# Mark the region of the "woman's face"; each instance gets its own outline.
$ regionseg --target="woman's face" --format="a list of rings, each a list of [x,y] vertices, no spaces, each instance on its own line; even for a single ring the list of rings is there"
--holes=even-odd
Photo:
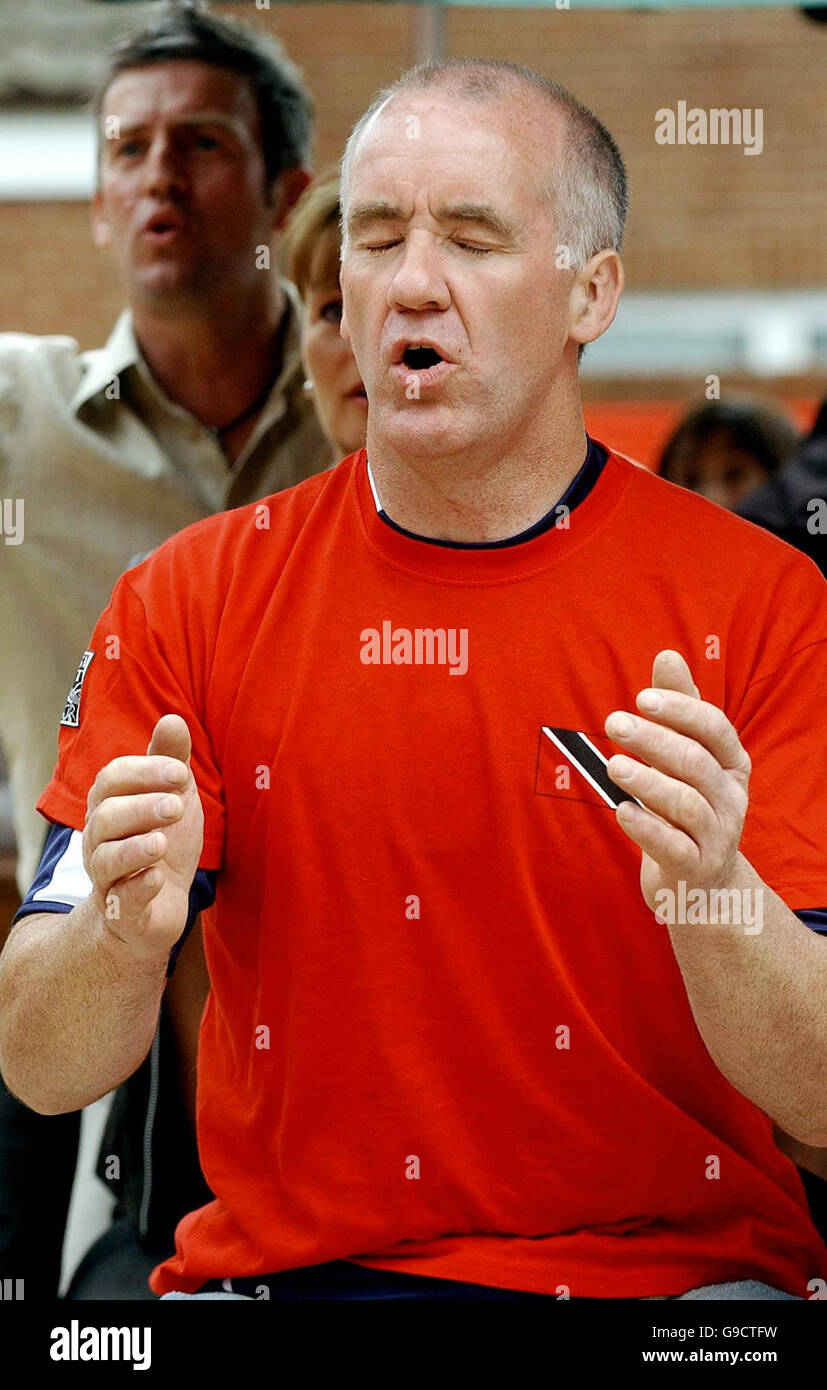
[[[308,378],[313,382],[313,399],[323,430],[333,445],[337,460],[363,447],[366,433],[368,401],[352,352],[339,333],[342,311],[342,295],[334,267],[338,265],[338,229],[330,227],[322,233],[314,258],[314,270],[323,265],[327,272],[320,278],[314,275],[305,293],[302,338],[302,355]]]

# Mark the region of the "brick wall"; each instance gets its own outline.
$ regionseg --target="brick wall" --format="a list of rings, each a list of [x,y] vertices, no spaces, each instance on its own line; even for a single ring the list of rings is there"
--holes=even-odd
[[[561,81],[595,109],[619,141],[630,171],[632,202],[624,255],[630,289],[806,287],[823,283],[823,174],[827,150],[821,113],[827,93],[827,27],[808,22],[796,10],[670,11],[483,10],[462,8],[443,13],[444,52],[481,52],[526,62]],[[90,244],[86,205],[37,203],[0,206],[0,262],[9,273],[0,309],[0,327],[33,332],[69,332],[87,347],[102,341],[121,301],[112,273]],[[418,57],[420,15],[414,5],[290,4],[244,14],[279,33],[310,82],[318,107],[317,164],[336,159],[348,130],[375,91]],[[661,146],[654,141],[655,110],[682,101],[702,106],[764,108],[764,150],[750,157],[737,147]],[[216,6],[238,17],[241,6]]]

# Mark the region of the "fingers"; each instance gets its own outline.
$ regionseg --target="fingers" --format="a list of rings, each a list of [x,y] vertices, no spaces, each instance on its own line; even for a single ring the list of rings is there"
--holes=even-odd
[[[699,843],[731,826],[739,835],[747,809],[748,760],[735,732],[721,710],[686,695],[675,692],[663,696],[663,710],[646,720],[624,712],[612,714],[606,721],[606,733],[642,762],[614,754],[606,768],[615,781],[665,820],[681,827]],[[740,775],[733,775],[735,769],[722,765],[723,756],[740,759]],[[671,717],[666,723],[667,715],[674,706],[679,718]],[[689,733],[678,732],[674,724],[682,723]],[[704,731],[705,742],[689,735]]]
[[[167,840],[162,827],[170,827],[180,820],[184,812],[184,800],[180,795],[151,793],[147,795],[115,796],[106,798],[89,814],[83,836],[83,859],[85,868],[101,900],[105,900],[116,880],[146,869],[148,865],[157,862],[166,852]]]
[[[173,760],[165,756],[124,756],[113,760],[100,771],[87,797],[87,818],[106,798],[153,792],[165,793],[185,791],[192,774],[186,761]]]
[[[83,837],[83,859],[86,870],[101,899],[105,898],[116,880],[141,871],[161,859],[166,852],[168,842],[163,830],[176,824],[184,815],[185,803],[183,796],[169,791],[107,796],[88,812]],[[177,770],[183,764],[174,764]]]
[[[610,776],[625,790],[642,802],[646,808],[674,826],[679,827],[698,844],[702,845],[717,834],[719,822],[712,805],[695,787],[675,778],[670,777],[655,769],[633,761],[623,755],[614,755],[608,762],[607,769]]]
[[[651,687],[639,692],[636,701],[640,715],[615,710],[605,721],[607,734],[624,748],[624,754],[614,754],[606,766],[610,776],[642,804],[627,801],[618,808],[617,820],[629,837],[655,863],[664,879],[718,874],[736,852],[746,811],[750,761],[731,722],[720,708],[702,699],[686,661],[679,653],[664,648],[654,659]]]
[[[679,735],[693,740],[709,752],[722,769],[735,772],[745,779],[750,769],[749,758],[732,723],[719,707],[682,692],[669,691],[661,688],[641,690],[636,699],[637,706],[646,717],[635,719],[636,735],[646,738],[644,726],[667,726]]]
[[[162,755],[188,763],[191,755],[191,740],[187,724],[183,718],[174,714],[168,714],[161,717],[156,724],[147,751],[148,756]]]
[[[741,803],[737,785],[713,754],[698,740],[678,732],[673,728],[627,714],[624,718],[630,722],[629,733],[621,731],[626,727],[623,715],[619,720],[612,715],[606,722],[606,730],[615,741],[650,765],[646,770],[639,764],[631,765],[625,777],[619,766],[622,755],[614,755],[608,765],[609,775],[621,782],[625,789],[649,803],[648,791],[657,796],[659,787],[665,792],[667,783],[674,779],[692,789],[710,804],[723,810],[732,799],[734,810]],[[653,803],[652,807],[672,819],[668,812]],[[650,779],[645,774],[652,769],[658,770]]]
[[[101,899],[106,899],[120,880],[159,864],[167,850],[168,843],[166,835],[159,830],[145,835],[135,835],[125,839],[103,842],[94,847],[86,859],[88,873]]]
[[[182,796],[168,791],[161,793],[155,792],[139,795],[118,795],[107,797],[88,813],[85,832],[90,853],[102,842],[140,834],[175,823],[183,815],[184,801]]]
[[[701,852],[697,843],[680,829],[665,823],[649,810],[639,807],[634,802],[624,802],[617,808],[616,817],[623,830],[636,844],[660,866],[666,876],[694,880],[698,875],[701,865]]]
[[[104,912],[111,929],[117,935],[121,935],[116,924],[123,918],[126,922],[140,917],[158,894],[164,883],[164,873],[158,865],[152,865],[126,879],[115,881],[111,886],[105,897]]]
[[[652,687],[677,691],[697,699],[701,698],[698,687],[694,684],[688,663],[679,652],[669,649],[664,649],[658,653],[654,659],[652,671]]]
[[[155,725],[146,756],[125,756],[113,760],[100,771],[88,795],[86,824],[83,835],[83,863],[92,882],[99,908],[118,887],[119,909],[141,912],[163,886],[164,874],[160,864],[169,846],[163,827],[170,828],[184,817],[187,796],[195,782],[189,764],[192,743],[186,723],[179,715],[164,715]]]

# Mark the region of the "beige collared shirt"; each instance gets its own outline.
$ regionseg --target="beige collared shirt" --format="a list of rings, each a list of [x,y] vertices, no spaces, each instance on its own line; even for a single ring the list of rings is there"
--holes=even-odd
[[[239,458],[230,464],[210,430],[164,394],[140,355],[128,309],[120,316],[104,349],[82,352],[71,337],[0,334],[0,586],[0,733],[9,767],[19,854],[18,885],[22,893],[30,886],[47,827],[33,807],[54,768],[59,720],[80,659],[116,579],[135,557],[151,550],[176,531],[217,511],[232,508],[291,486],[330,465],[330,451],[301,383],[299,311],[294,289],[284,281],[287,322],[283,369]]]

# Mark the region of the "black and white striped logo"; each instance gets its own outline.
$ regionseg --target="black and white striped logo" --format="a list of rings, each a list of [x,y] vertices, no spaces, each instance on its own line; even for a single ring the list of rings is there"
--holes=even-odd
[[[66,700],[63,712],[59,721],[60,725],[75,728],[79,727],[80,719],[80,703],[83,684],[90,664],[94,655],[94,651],[88,650],[84,653]]]
[[[608,806],[615,808],[625,801],[634,801],[640,806],[639,800],[618,786],[609,776],[607,770],[608,759],[585,733],[558,727],[542,726],[542,735],[549,739],[564,757],[566,763],[576,770],[589,786]]]

